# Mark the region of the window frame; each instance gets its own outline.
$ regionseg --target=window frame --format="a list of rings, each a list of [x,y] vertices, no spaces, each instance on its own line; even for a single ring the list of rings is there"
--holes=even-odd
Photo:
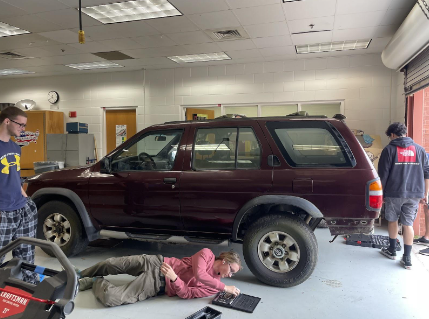
[[[311,121],[304,120],[300,121],[266,121],[266,127],[275,143],[279,149],[284,159],[289,166],[293,168],[313,168],[317,169],[322,168],[354,168],[356,165],[356,160],[349,146],[344,138],[338,130],[328,121]],[[330,133],[339,147],[346,161],[345,163],[341,164],[300,164],[294,162],[278,136],[275,132],[275,129],[280,129],[282,128],[303,128],[301,129],[312,128],[325,129]]]
[[[194,171],[207,171],[226,170],[230,171],[231,170],[256,170],[261,169],[262,157],[262,146],[260,141],[253,127],[245,125],[247,126],[224,126],[202,127],[196,127],[193,139],[192,149],[191,156],[191,169]],[[235,156],[235,161],[234,168],[230,168],[218,169],[219,168],[203,169],[195,168],[194,165],[196,140],[197,138],[198,132],[201,128],[201,130],[217,129],[237,129],[236,145]],[[260,159],[258,168],[241,168],[237,167],[238,163],[238,144],[240,133],[240,129],[247,128],[251,129],[254,135],[259,147],[259,157]]]

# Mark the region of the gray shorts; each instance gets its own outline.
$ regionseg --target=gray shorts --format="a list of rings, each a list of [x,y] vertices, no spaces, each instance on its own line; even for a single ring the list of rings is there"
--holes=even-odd
[[[385,220],[392,222],[400,220],[400,223],[405,226],[412,226],[417,214],[418,206],[421,198],[390,198],[388,197],[384,199],[385,203]]]

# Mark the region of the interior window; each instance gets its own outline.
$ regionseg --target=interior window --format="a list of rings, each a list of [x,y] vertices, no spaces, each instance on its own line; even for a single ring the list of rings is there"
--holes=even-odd
[[[128,147],[123,149],[114,156],[112,160],[112,171],[145,171],[150,170],[167,171],[173,169],[179,143],[183,132],[182,130],[171,130],[169,131],[158,131],[145,134],[140,140]]]

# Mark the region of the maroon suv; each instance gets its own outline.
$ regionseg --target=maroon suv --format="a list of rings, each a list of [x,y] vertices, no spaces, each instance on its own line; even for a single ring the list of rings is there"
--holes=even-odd
[[[225,118],[205,121],[171,122],[146,128],[124,143],[93,166],[44,173],[28,180],[28,191],[39,208],[38,237],[57,243],[68,256],[80,253],[90,241],[103,237],[145,240],[183,241],[213,244],[228,241],[243,243],[245,262],[258,279],[270,285],[288,287],[302,283],[310,276],[317,262],[317,242],[313,231],[321,220],[325,219],[332,235],[371,232],[375,218],[379,216],[382,200],[381,187],[377,173],[360,144],[340,116],[336,118],[297,116],[267,118]]]

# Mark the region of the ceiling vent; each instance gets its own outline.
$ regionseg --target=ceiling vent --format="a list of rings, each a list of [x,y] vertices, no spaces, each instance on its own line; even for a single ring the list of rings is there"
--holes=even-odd
[[[34,58],[33,57],[29,57],[18,54],[13,52],[7,51],[5,52],[0,52],[0,56],[1,58],[17,60],[26,59]]]
[[[230,29],[226,29],[206,30],[205,32],[215,41],[236,40],[249,38],[249,37],[243,28],[239,27],[239,28]]]

